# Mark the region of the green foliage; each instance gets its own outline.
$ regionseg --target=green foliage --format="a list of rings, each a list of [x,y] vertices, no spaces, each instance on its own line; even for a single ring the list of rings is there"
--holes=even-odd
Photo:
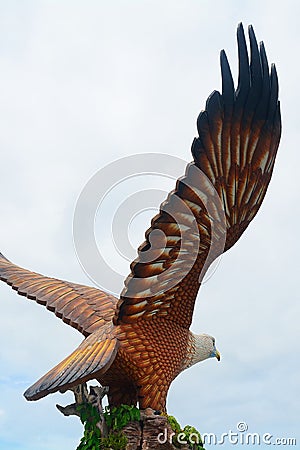
[[[186,425],[183,430],[184,435],[185,433],[185,438],[190,445],[192,445],[192,450],[204,450],[203,445],[202,439],[199,431],[195,428],[191,426],[187,425]]]
[[[117,407],[105,408],[104,416],[109,432],[108,437],[101,437],[101,432],[97,425],[101,419],[100,415],[96,407],[89,403],[78,405],[78,410],[80,414],[80,418],[84,426],[84,434],[76,450],[126,450],[127,438],[120,430],[130,422],[140,420],[140,410],[134,406],[124,405]],[[204,450],[200,433],[194,427],[187,425],[182,429],[175,417],[167,415],[168,422],[175,434],[173,437],[173,443],[176,447],[181,448],[181,442],[184,441],[188,443],[191,450]]]
[[[111,407],[113,408],[105,407],[104,417],[107,425],[110,430],[120,430],[131,421],[140,421],[140,410],[134,406],[125,405],[121,405],[118,407]]]
[[[170,425],[173,431],[177,434],[182,430],[180,425],[174,416],[168,415],[167,414],[167,418]]]
[[[84,434],[77,449],[78,450],[98,450],[101,436],[100,429],[96,426],[100,419],[100,416],[97,409],[93,405],[86,403],[87,404],[82,404],[78,406],[78,410],[80,414],[80,418],[84,426]]]
[[[111,450],[109,449],[118,450],[125,450],[126,448],[127,443],[127,439],[125,435],[124,435],[120,432],[112,432],[105,438],[101,438],[100,443],[100,448],[104,450]]]
[[[80,414],[80,419],[84,426],[84,434],[76,450],[106,450],[110,449],[117,450],[125,450],[127,443],[127,438],[120,431],[129,421],[140,421],[140,411],[136,407],[127,405],[122,405],[119,407],[105,408],[104,417],[109,433],[107,437],[101,437],[101,433],[99,428],[97,425],[101,419],[99,412],[94,406],[89,403],[78,405],[78,410]]]
[[[182,428],[174,416],[167,415],[168,421],[171,427],[175,434],[172,439],[173,443],[176,447],[181,448],[181,444],[180,442],[184,441],[188,443],[191,450],[204,450],[202,439],[200,434],[198,430],[192,426],[186,425],[182,430]],[[179,433],[180,435],[180,441],[179,438]]]

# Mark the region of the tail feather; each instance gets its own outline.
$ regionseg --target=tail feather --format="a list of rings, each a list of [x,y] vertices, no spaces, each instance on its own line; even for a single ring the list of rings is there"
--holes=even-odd
[[[114,334],[113,325],[109,324],[95,332],[83,341],[78,348],[29,388],[25,391],[24,395],[27,400],[37,400],[51,393],[58,391],[65,391],[76,385],[84,382],[106,372],[114,361],[119,345],[118,341]]]

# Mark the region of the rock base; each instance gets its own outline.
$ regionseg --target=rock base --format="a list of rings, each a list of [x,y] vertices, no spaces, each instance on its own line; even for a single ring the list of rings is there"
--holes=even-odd
[[[121,431],[126,435],[128,442],[125,450],[179,450],[177,449],[188,450],[191,448],[187,445],[175,446],[172,443],[172,437],[174,433],[166,417],[164,416],[150,415],[145,417],[139,422],[129,422]]]

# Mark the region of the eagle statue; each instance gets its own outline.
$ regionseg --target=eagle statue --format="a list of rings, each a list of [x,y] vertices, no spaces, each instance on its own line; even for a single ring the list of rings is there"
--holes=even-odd
[[[205,108],[197,119],[198,136],[194,139],[191,149],[193,160],[187,167],[184,176],[177,181],[175,189],[168,196],[146,232],[144,242],[138,249],[138,255],[131,265],[131,270],[119,299],[99,289],[43,276],[17,266],[0,254],[0,278],[20,294],[44,306],[62,320],[82,333],[85,339],[72,353],[29,388],[24,394],[27,400],[36,400],[56,391],[62,392],[94,378],[109,388],[108,399],[111,406],[123,404],[138,405],[140,409],[166,410],[167,393],[171,383],[182,371],[196,363],[212,357],[220,358],[214,338],[206,334],[195,335],[189,329],[192,319],[195,300],[206,271],[212,262],[235,244],[256,214],[263,200],[271,178],[281,133],[281,120],[278,96],[278,81],[275,66],[269,67],[263,43],[257,44],[253,28],[249,26],[250,59],[248,53],[243,27],[240,23],[237,32],[239,67],[238,84],[236,90],[225,51],[221,51],[220,58],[222,81],[222,93],[215,91],[208,97]]]

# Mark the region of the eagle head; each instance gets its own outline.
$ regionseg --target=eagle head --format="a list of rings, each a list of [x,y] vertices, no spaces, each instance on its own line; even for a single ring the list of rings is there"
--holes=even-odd
[[[199,362],[203,361],[209,358],[216,357],[220,361],[221,356],[215,345],[215,338],[207,334],[201,334],[197,335],[190,332],[190,337],[188,349],[184,365],[184,369],[190,367],[195,364]]]

